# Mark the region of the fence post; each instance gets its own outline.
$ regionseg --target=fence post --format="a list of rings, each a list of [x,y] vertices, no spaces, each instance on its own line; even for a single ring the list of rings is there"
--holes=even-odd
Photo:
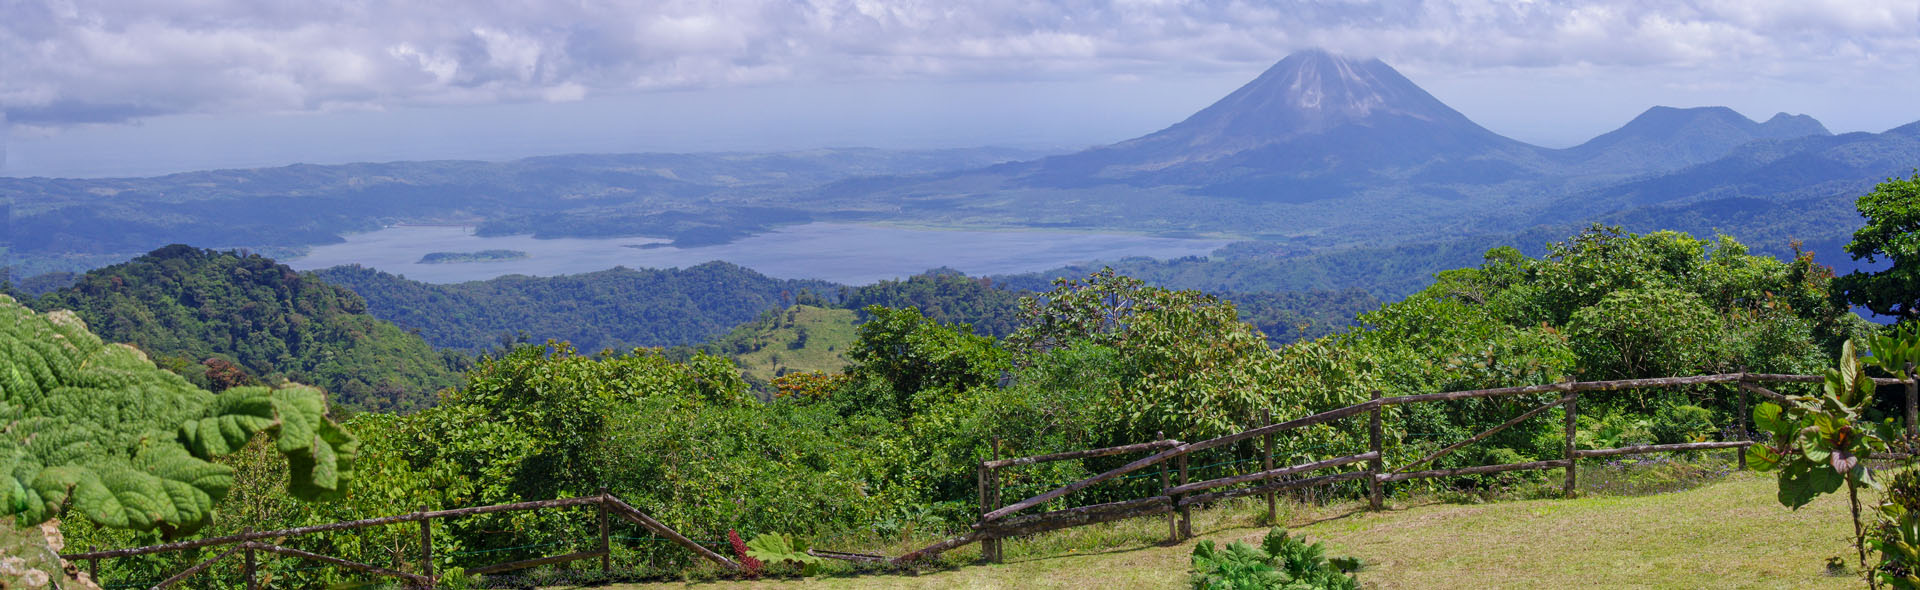
[[[247,590],[258,590],[258,584],[256,578],[256,557],[255,552],[250,546],[245,550],[244,561],[244,577],[246,584]],[[242,534],[250,534],[252,531],[252,527],[245,527]],[[253,541],[243,541],[250,544]]]
[[[1371,391],[1371,398],[1375,405],[1370,414],[1369,430],[1370,440],[1370,451],[1376,456],[1369,461],[1369,474],[1368,479],[1370,509],[1381,511],[1384,507],[1383,485],[1379,478],[1384,470],[1384,462],[1381,456],[1383,447],[1382,416],[1382,408],[1378,403],[1382,398],[1382,394],[1378,389]]]
[[[1908,362],[1905,367],[1908,378],[1906,386],[1906,431],[1910,446],[1914,438],[1920,438],[1920,413],[1915,406],[1920,403],[1920,376],[1915,375],[1916,363]]]
[[[89,570],[91,581],[97,586],[105,587],[100,580],[98,572],[99,558],[91,558],[89,561]],[[87,551],[91,553],[97,551],[97,547],[90,544]]]
[[[432,542],[431,519],[424,518],[420,520],[421,537],[423,557],[422,574],[426,579],[426,587],[430,590],[435,587]],[[420,513],[424,514],[428,509],[423,505],[418,508]]]
[[[1179,523],[1178,540],[1184,540],[1192,537],[1191,520],[1191,506],[1179,506]],[[1182,453],[1176,457],[1176,465],[1178,472],[1178,485],[1184,485],[1189,482],[1188,463],[1188,454]],[[1183,499],[1184,493],[1179,497],[1170,498],[1177,504]]]
[[[1171,489],[1170,476],[1167,465],[1164,461],[1159,464],[1159,473],[1162,486],[1162,494],[1168,496],[1170,500],[1177,504],[1177,499],[1174,499],[1169,491]],[[1169,543],[1176,543],[1180,540],[1178,535],[1177,514],[1173,511],[1169,511],[1167,516],[1168,534]],[[1166,440],[1163,431],[1156,431],[1155,440]]]
[[[610,540],[608,503],[610,496],[607,488],[603,486],[599,488],[600,500],[597,504],[598,510],[599,550],[602,554],[600,560],[603,580],[610,578]]]
[[[1263,471],[1272,471],[1274,467],[1275,434],[1269,433],[1264,436]],[[1272,525],[1277,524],[1276,498],[1277,491],[1270,491],[1266,494],[1267,506],[1267,524]],[[1264,426],[1271,426],[1273,423],[1270,409],[1263,411]],[[1272,476],[1268,476],[1263,480],[1263,484],[1271,483]]]
[[[984,511],[999,509],[1001,503],[1000,490],[996,469],[985,468],[983,472],[984,478]],[[996,536],[982,542],[983,555],[990,563],[1001,563],[1003,559],[1004,540]],[[995,436],[991,441],[991,460],[998,460],[1001,455],[1001,440]]]
[[[1749,417],[1749,399],[1750,393],[1743,387],[1739,389],[1737,400],[1736,427],[1736,435],[1740,441],[1751,441],[1751,436],[1746,424]],[[1736,447],[1737,463],[1738,469],[1743,471],[1747,469],[1746,447]]]
[[[1564,437],[1565,479],[1563,491],[1563,496],[1567,498],[1574,498],[1577,481],[1577,461],[1575,457],[1577,421],[1579,394],[1569,387],[1565,406],[1564,421]]]

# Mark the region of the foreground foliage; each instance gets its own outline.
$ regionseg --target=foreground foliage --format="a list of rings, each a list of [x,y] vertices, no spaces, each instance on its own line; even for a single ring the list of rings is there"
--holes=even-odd
[[[131,346],[105,344],[71,313],[36,314],[8,298],[0,298],[0,419],[9,423],[0,445],[0,513],[23,525],[39,524],[72,507],[102,526],[161,531],[170,536],[194,532],[209,521],[215,507],[233,484],[232,469],[209,460],[235,451],[262,431],[277,440],[275,447],[292,468],[288,491],[300,499],[319,499],[338,495],[352,478],[358,442],[327,417],[321,392],[305,387],[240,387],[216,396],[158,368]]]
[[[1193,549],[1191,585],[1196,590],[1358,590],[1358,580],[1346,573],[1358,568],[1358,562],[1350,558],[1336,558],[1329,563],[1322,543],[1317,542],[1310,545],[1289,535],[1285,529],[1275,528],[1268,533],[1258,548],[1238,541],[1217,549],[1212,540],[1203,540]]]

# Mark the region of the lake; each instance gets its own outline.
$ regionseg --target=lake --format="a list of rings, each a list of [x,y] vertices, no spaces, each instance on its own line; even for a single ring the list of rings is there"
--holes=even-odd
[[[686,267],[716,260],[742,265],[772,277],[821,279],[852,285],[907,277],[936,267],[951,267],[973,276],[1041,271],[1066,265],[1133,256],[1164,258],[1206,254],[1225,244],[1226,240],[1169,238],[1132,235],[1049,231],[937,230],[840,223],[812,223],[785,227],[720,245],[683,248],[664,246],[668,240],[652,238],[535,239],[530,236],[479,237],[462,227],[393,226],[377,231],[348,235],[345,243],[313,247],[307,256],[285,261],[296,269],[307,270],[355,263],[424,282],[447,283],[480,280],[511,274],[546,276],[597,271],[619,266],[634,268]],[[528,257],[509,260],[420,265],[421,257],[432,252],[476,252],[485,250],[514,250],[529,253]]]

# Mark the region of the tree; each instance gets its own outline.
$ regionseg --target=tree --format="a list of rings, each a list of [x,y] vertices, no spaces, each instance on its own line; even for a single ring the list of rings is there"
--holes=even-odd
[[[1863,306],[1879,314],[1897,317],[1903,322],[1920,319],[1920,172],[1916,172],[1910,179],[1890,178],[1876,186],[1873,192],[1859,198],[1856,206],[1868,223],[1854,233],[1853,241],[1844,247],[1854,260],[1878,262],[1883,256],[1892,266],[1877,272],[1856,271],[1837,279],[1834,285],[1837,296],[1846,303]]]
[[[1007,353],[993,338],[974,335],[971,326],[964,324],[943,324],[927,318],[916,308],[895,309],[874,305],[863,310],[870,319],[859,326],[857,340],[847,350],[849,374],[868,383],[849,392],[855,396],[844,401],[896,416],[910,415],[919,409],[915,398],[927,393],[954,394],[978,387],[995,385],[1011,366]]]
[[[1296,408],[1294,403],[1278,404],[1274,392],[1282,387],[1279,358],[1256,328],[1239,320],[1234,304],[1197,291],[1174,291],[1150,286],[1106,268],[1082,280],[1059,280],[1052,291],[1022,300],[1023,327],[1007,339],[1024,366],[1053,350],[1094,345],[1114,351],[1112,367],[1115,385],[1102,406],[1115,441],[1149,440],[1155,433],[1195,440],[1228,434],[1259,424],[1267,410],[1284,417]]]

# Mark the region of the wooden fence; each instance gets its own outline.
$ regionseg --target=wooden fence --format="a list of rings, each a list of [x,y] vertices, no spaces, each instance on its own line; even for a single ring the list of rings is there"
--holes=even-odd
[[[170,587],[203,571],[220,561],[238,553],[244,558],[243,576],[248,590],[258,590],[255,568],[255,553],[264,552],[316,561],[360,572],[398,579],[413,588],[434,588],[438,580],[433,571],[432,524],[434,520],[499,512],[538,510],[592,505],[598,507],[598,544],[594,550],[489,565],[467,569],[468,574],[489,574],[598,557],[603,575],[610,571],[610,516],[619,516],[685,548],[699,556],[730,570],[739,570],[739,564],[694,542],[603,489],[598,495],[477,507],[417,512],[383,517],[269,531],[248,531],[241,534],[190,540],[151,546],[61,555],[70,562],[88,561],[90,573],[97,584],[100,560],[226,545],[230,548],[153,586],[157,590]],[[334,531],[345,531],[407,522],[420,522],[422,553],[422,572],[410,573],[314,553],[275,544],[281,539]]]
[[[1788,398],[1761,385],[1768,383],[1820,383],[1823,376],[1736,373],[1685,377],[1561,383],[1381,398],[1378,391],[1366,402],[1198,442],[1167,439],[1113,447],[981,462],[977,474],[982,516],[970,531],[895,558],[895,564],[905,564],[979,541],[984,559],[997,562],[1002,558],[1002,539],[1129,518],[1167,514],[1170,541],[1191,537],[1191,506],[1252,495],[1267,495],[1269,518],[1274,514],[1274,494],[1284,490],[1364,480],[1371,510],[1384,507],[1384,484],[1401,481],[1530,470],[1564,469],[1563,494],[1571,498],[1577,485],[1576,460],[1584,458],[1717,449],[1743,449],[1752,444],[1747,426],[1749,393],[1787,404]],[[1579,400],[1583,392],[1676,387],[1729,383],[1738,386],[1736,440],[1630,446],[1602,449],[1578,449],[1575,442]],[[1382,410],[1395,405],[1557,393],[1555,400],[1522,413],[1505,422],[1398,467],[1388,469],[1383,451]],[[1561,459],[1443,469],[1417,469],[1453,452],[1554,409],[1564,407],[1564,446]],[[1367,421],[1369,449],[1365,452],[1274,468],[1274,435],[1290,430],[1363,416]],[[1149,452],[1148,456],[1005,506],[1001,505],[998,470],[1042,463]],[[1161,483],[1158,495],[1023,515],[1019,514],[1101,483],[1158,465]],[[1188,455],[1254,439],[1264,439],[1261,471],[1201,481],[1189,481]],[[1906,432],[1910,439],[1920,438],[1916,409],[1920,390],[1915,381],[1876,378],[1875,385],[1905,385]],[[1281,479],[1362,463],[1365,469],[1340,471],[1294,479]],[[1739,467],[1745,468],[1745,454],[1740,452]]]

